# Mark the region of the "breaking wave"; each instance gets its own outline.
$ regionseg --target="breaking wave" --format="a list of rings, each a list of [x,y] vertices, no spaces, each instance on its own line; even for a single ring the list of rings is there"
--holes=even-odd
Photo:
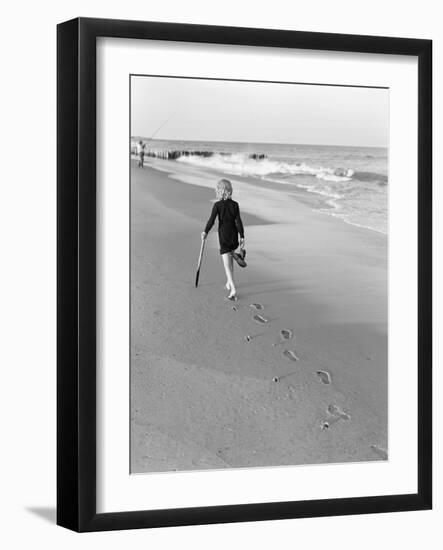
[[[261,177],[273,175],[310,175],[320,179],[337,182],[344,181],[350,181],[354,175],[354,171],[350,168],[336,167],[316,167],[303,163],[274,160],[267,158],[256,159],[247,154],[241,153],[225,154],[215,153],[209,156],[204,156],[190,155],[177,157],[176,161],[200,167],[213,169],[224,173],[228,173],[240,176],[250,176]]]

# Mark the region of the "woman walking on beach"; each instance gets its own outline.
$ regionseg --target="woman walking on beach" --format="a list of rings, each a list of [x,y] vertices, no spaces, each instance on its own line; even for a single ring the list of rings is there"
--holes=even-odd
[[[232,200],[232,185],[230,181],[226,179],[222,179],[217,183],[216,190],[216,196],[218,200],[214,205],[211,214],[204,231],[201,235],[202,239],[204,240],[214,224],[216,218],[218,217],[219,223],[218,231],[220,248],[220,252],[227,279],[226,288],[230,292],[228,297],[231,301],[236,299],[236,289],[233,274],[233,260],[235,259],[240,266],[246,267],[244,246],[245,242],[243,224],[240,215],[240,211],[238,203]],[[240,240],[241,254],[234,252],[239,246],[239,234]]]

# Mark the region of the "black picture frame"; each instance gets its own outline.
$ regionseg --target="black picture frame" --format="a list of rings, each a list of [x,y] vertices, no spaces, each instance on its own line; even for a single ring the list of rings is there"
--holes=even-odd
[[[296,518],[430,509],[432,505],[432,189],[432,46],[431,40],[348,35],[135,21],[77,18],[58,25],[57,34],[57,320],[57,524],[79,532]],[[96,513],[96,318],[96,41],[97,37],[106,37],[287,48],[416,56],[418,60],[418,355],[418,449],[417,494],[234,505],[111,513]]]

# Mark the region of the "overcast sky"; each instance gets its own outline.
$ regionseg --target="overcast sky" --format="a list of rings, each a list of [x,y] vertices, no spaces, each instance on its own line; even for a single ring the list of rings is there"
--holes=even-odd
[[[161,127],[154,137],[160,139],[255,142],[367,146],[388,146],[388,125],[389,91],[385,89],[352,88],[327,86],[199,80],[182,78],[142,77],[131,78],[131,135],[150,138]]]

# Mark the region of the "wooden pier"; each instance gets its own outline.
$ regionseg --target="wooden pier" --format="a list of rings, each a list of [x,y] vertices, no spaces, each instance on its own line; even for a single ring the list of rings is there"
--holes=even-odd
[[[189,150],[181,150],[158,148],[152,148],[145,146],[144,152],[144,156],[147,157],[157,158],[167,160],[175,160],[181,157],[196,156],[209,158],[215,155],[228,156],[232,154],[227,152],[219,151]],[[267,155],[262,153],[249,153],[248,158],[256,160],[261,160],[267,158]],[[132,141],[131,146],[131,154],[136,155],[138,154],[138,144]]]

